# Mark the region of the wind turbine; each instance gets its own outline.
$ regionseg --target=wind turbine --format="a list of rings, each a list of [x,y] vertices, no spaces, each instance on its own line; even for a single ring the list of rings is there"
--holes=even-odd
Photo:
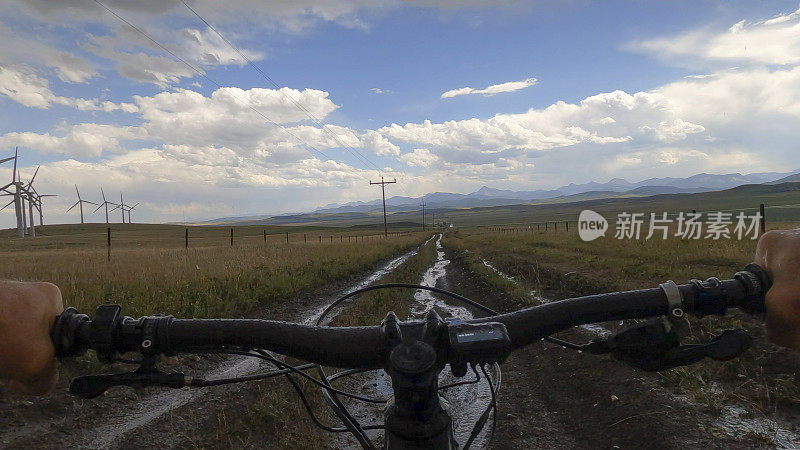
[[[109,212],[108,205],[112,205],[119,206],[109,201],[108,202],[104,195],[104,192],[101,186],[101,194],[103,199],[103,203],[100,204],[97,209],[93,210],[96,212],[100,209],[105,206],[105,214],[106,224],[110,223],[109,222],[109,218],[108,214]]]
[[[78,199],[78,201],[70,207],[67,211],[68,212],[76,206],[79,206],[81,218],[81,224],[85,223],[84,222],[83,205],[83,203],[93,204],[94,205],[98,205],[95,203],[90,201],[84,200],[81,199],[78,189],[77,185],[75,185]]]
[[[55,194],[39,194],[35,187],[32,185],[37,175],[40,167],[38,165],[33,175],[25,189],[29,197],[29,208],[36,208],[39,214],[39,226],[43,226],[43,221],[42,198],[45,197],[55,197]],[[32,231],[33,229],[34,221],[31,210],[30,225]]]
[[[3,207],[3,209],[14,202],[18,233],[18,237],[24,237],[25,233],[25,227],[24,222],[25,216],[24,211],[22,182],[17,180],[18,147],[15,147],[15,155],[12,157],[1,159],[0,163],[14,160],[12,175],[12,181],[1,188],[0,191],[4,191],[13,196],[13,200],[7,205]],[[13,190],[9,190],[10,186],[14,186]]]
[[[130,207],[126,205],[124,206],[127,208],[128,218],[128,222],[129,224],[132,223],[131,215],[131,211],[137,207],[139,203],[136,203],[136,204],[131,207]]]
[[[33,212],[34,208],[37,208],[38,195],[32,185],[41,166],[38,165],[33,175],[24,189],[26,198],[28,203],[28,216],[29,220],[28,225],[28,233],[31,237],[35,237],[35,225]],[[23,216],[25,212],[23,207]]]
[[[117,209],[117,208],[121,209],[122,215],[122,223],[125,223],[125,209],[127,205],[124,204],[122,191],[121,193],[120,191],[120,203],[118,206],[113,209]]]

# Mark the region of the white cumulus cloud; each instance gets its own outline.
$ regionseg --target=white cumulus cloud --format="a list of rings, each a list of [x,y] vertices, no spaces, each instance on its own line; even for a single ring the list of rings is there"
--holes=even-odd
[[[706,27],[701,29],[681,33],[674,36],[634,41],[626,45],[630,49],[653,54],[666,59],[695,65],[702,61],[709,62],[742,63],[780,65],[795,65],[800,63],[800,9],[793,12],[779,15],[771,19],[753,22],[740,21],[727,29],[721,30]]]
[[[500,93],[512,92],[526,88],[534,85],[538,82],[536,78],[528,78],[521,81],[514,81],[491,85],[483,89],[476,89],[469,87],[460,88],[447,91],[441,94],[441,99],[450,98],[462,95],[479,94],[479,95],[490,96]]]

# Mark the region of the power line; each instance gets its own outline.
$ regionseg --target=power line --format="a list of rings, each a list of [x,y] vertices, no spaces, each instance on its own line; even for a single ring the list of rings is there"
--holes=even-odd
[[[398,181],[395,180],[390,182],[385,181],[382,176],[380,182],[372,182],[370,179],[370,185],[381,185],[383,202],[383,212],[384,224],[385,238],[388,238],[388,232],[386,212],[385,191],[385,184],[394,184]]]
[[[354,148],[342,142],[336,134],[325,128],[325,123],[317,117],[310,111],[301,104],[281,90],[281,86],[249,58],[249,57],[226,38],[212,25],[184,0],[180,0],[184,5],[188,9],[201,21],[218,36],[253,68],[258,72],[282,94],[285,98],[291,102],[318,126],[343,148],[347,150],[358,159],[367,164],[375,168],[380,174],[382,170]]]
[[[93,1],[110,13],[115,17],[129,26],[163,50],[201,76],[219,88],[224,88],[221,84],[212,79],[201,70],[177,55],[172,51],[160,43],[138,27],[119,15],[104,4],[98,0]],[[285,127],[271,119],[260,111],[234,94],[230,93],[235,99],[255,112],[268,122],[278,127],[298,141],[308,151],[313,155],[309,148],[313,148],[303,140],[290,131]],[[329,160],[334,160],[318,149],[313,149],[317,152]]]

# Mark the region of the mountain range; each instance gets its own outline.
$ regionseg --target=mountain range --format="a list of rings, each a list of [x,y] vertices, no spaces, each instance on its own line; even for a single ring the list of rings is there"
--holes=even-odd
[[[484,186],[477,190],[468,194],[436,192],[418,198],[399,196],[394,196],[386,199],[387,208],[396,212],[418,210],[423,199],[429,209],[450,208],[465,208],[509,205],[523,203],[558,203],[608,197],[637,196],[646,196],[662,194],[696,193],[722,190],[748,184],[767,184],[800,181],[800,170],[789,173],[766,172],[743,175],[739,173],[727,174],[709,174],[703,173],[684,178],[652,178],[633,183],[620,178],[615,178],[605,183],[592,182],[581,184],[574,183],[551,190],[520,191],[497,189]],[[381,198],[366,202],[351,202],[343,204],[331,204],[315,210],[313,214],[366,213],[382,210]]]

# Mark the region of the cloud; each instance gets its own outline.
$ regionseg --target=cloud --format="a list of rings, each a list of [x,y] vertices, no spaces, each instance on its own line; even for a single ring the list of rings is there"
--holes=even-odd
[[[136,112],[138,108],[130,103],[116,103],[108,101],[101,102],[96,99],[86,99],[58,96],[53,93],[49,86],[49,81],[36,75],[32,69],[21,65],[18,70],[0,66],[0,94],[9,98],[24,106],[42,109],[46,109],[55,104],[69,106],[84,111],[101,111],[110,112],[119,110],[130,113]]]
[[[57,77],[62,81],[70,83],[83,83],[96,76],[97,72],[86,59],[76,54],[60,50],[37,39],[24,36],[25,32],[13,30],[0,21],[0,41],[5,42],[0,48],[0,65],[10,66],[15,65],[20,65],[53,68],[56,72]]]
[[[106,152],[125,152],[119,141],[124,140],[143,139],[147,137],[145,131],[138,127],[126,127],[88,123],[65,127],[59,132],[60,136],[53,135],[49,133],[39,134],[31,132],[11,132],[0,136],[0,147],[20,146],[30,148],[38,153],[47,154],[62,154],[74,157],[92,157],[99,156]]]
[[[384,136],[373,130],[368,130],[360,136],[362,146],[367,149],[378,155],[388,155],[399,156],[401,151],[399,147],[391,142]]]
[[[328,98],[328,92],[310,89],[301,90],[282,88],[278,90],[257,88],[247,90],[231,87],[219,88],[208,96],[189,90],[179,89],[172,92],[162,92],[153,96],[134,96],[144,122],[143,126],[151,137],[167,144],[203,147],[211,145],[228,147],[244,154],[251,154],[256,151],[277,152],[280,148],[300,146],[306,141],[313,141],[313,145],[334,146],[329,135],[314,127],[280,127],[309,119],[305,110],[320,120],[339,107]],[[331,134],[342,135],[341,139],[349,139],[346,132],[329,125]],[[299,109],[296,105],[300,105],[305,111]]]
[[[190,65],[177,60],[159,46],[129,27],[113,28],[113,33],[106,35],[90,35],[89,41],[83,44],[82,48],[96,55],[117,62],[117,72],[126,77],[141,82],[152,83],[162,87],[179,82],[183,78],[189,78],[205,74],[207,69],[220,66],[233,65],[244,66],[248,61],[258,61],[264,57],[264,53],[240,48],[241,54],[232,48],[218,35],[212,30],[207,28],[203,30],[189,28],[168,32],[161,30],[145,32]]]
[[[542,151],[581,144],[611,145],[629,142],[672,142],[703,131],[702,125],[689,122],[676,115],[669,98],[659,92],[639,92],[631,95],[621,90],[587,97],[578,104],[558,102],[543,109],[533,109],[521,114],[499,114],[487,120],[473,119],[443,122],[438,124],[429,121],[401,125],[394,124],[376,130],[391,139],[424,145],[439,156],[449,159],[465,161],[471,158],[487,161],[517,154],[534,154]]]
[[[490,96],[500,93],[512,92],[526,88],[537,84],[537,78],[528,78],[521,81],[514,81],[497,84],[489,86],[483,89],[476,89],[469,87],[455,89],[444,92],[441,96],[442,99],[446,98],[450,98],[462,95],[481,94],[479,95]]]
[[[0,67],[0,95],[4,95],[21,104],[28,107],[41,108],[48,108],[56,97],[50,89],[48,80],[39,77],[29,71],[25,72],[18,70]]]
[[[334,161],[322,161],[309,157],[268,170],[251,162],[239,160],[232,151],[221,149],[200,149],[218,154],[219,158],[211,161],[206,155],[193,161],[185,157],[175,158],[174,154],[189,150],[169,146],[163,150],[146,148],[115,155],[97,161],[85,162],[73,159],[44,163],[37,178],[37,191],[60,195],[46,200],[45,219],[49,223],[75,221],[75,215],[63,213],[74,200],[74,185],[76,180],[83,197],[95,201],[99,198],[101,185],[107,194],[123,191],[127,202],[142,204],[137,208],[139,220],[156,221],[175,221],[183,213],[189,215],[196,214],[203,218],[217,217],[245,211],[260,210],[264,207],[263,200],[268,198],[271,211],[294,211],[316,207],[322,201],[331,202],[340,200],[342,192],[352,192],[355,186],[364,186],[375,171],[365,171]],[[4,164],[0,168],[0,179],[10,179],[11,169]],[[20,169],[23,174],[31,174],[36,167],[22,165]],[[105,219],[99,212],[96,216],[87,215],[88,220],[101,221]],[[315,195],[307,196],[308,188],[314,188]]]
[[[627,44],[626,49],[652,54],[670,61],[690,65],[700,65],[712,63],[743,63],[759,65],[795,65],[800,63],[800,9],[793,12],[779,15],[771,19],[749,23],[743,20],[724,30],[713,29],[709,27],[682,33],[668,37],[634,41]]]
[[[387,92],[380,88],[374,87],[369,90],[376,94],[382,94]]]
[[[413,149],[413,152],[403,154],[398,159],[410,166],[423,167],[429,167],[438,161],[439,158],[426,149],[422,148]]]
[[[763,121],[790,118],[797,120],[800,116],[800,66],[791,68],[771,70],[764,68],[719,72],[713,76],[696,79],[686,79],[666,84],[655,91],[671,99],[672,105],[680,115],[690,121],[701,121],[705,124],[722,124],[753,125]]]

